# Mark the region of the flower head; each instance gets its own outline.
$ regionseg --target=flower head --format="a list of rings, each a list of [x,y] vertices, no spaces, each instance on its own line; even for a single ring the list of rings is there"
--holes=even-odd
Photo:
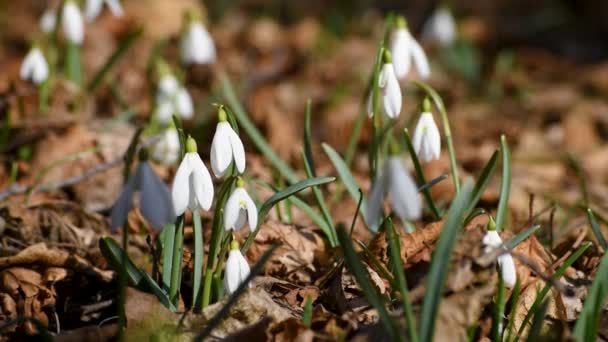
[[[517,280],[517,274],[513,259],[510,253],[503,253],[497,257],[497,261],[505,286],[509,288],[513,288]],[[485,247],[485,254],[496,248],[502,246],[503,242],[500,236],[496,230],[496,225],[493,219],[490,216],[490,221],[488,224],[488,230],[486,234],[482,239],[482,243]]]
[[[218,119],[219,121],[212,141],[211,150],[211,163],[212,169],[216,177],[222,177],[230,165],[233,159],[239,173],[243,173],[245,169],[246,164],[244,146],[237,133],[232,128],[230,124],[227,120],[227,115],[223,106],[220,106],[218,110]]]
[[[182,34],[180,45],[181,59],[184,64],[211,64],[215,62],[216,58],[216,49],[212,37],[203,25],[200,19],[193,10],[186,13],[185,28]]]
[[[80,10],[74,0],[67,0],[64,4],[62,13],[61,17],[62,23],[62,29],[65,36],[68,41],[74,44],[80,45],[83,41],[84,37],[84,25],[82,17]]]
[[[158,82],[158,87],[156,97],[156,106],[154,114],[159,123],[166,124],[170,122],[174,113],[184,119],[188,119],[192,118],[194,111],[194,106],[191,98],[186,88],[180,85],[175,77],[169,72],[169,71],[165,71]]]
[[[224,209],[224,226],[225,230],[240,230],[247,222],[251,231],[253,231],[257,228],[258,214],[256,205],[244,188],[244,181],[239,177],[236,187],[228,199]]]
[[[113,15],[119,17],[123,15],[123,10],[119,0],[86,0],[85,7],[85,18],[90,22],[94,20],[94,19],[98,17],[102,10],[104,2],[110,10]]]
[[[223,283],[226,291],[229,295],[235,292],[240,285],[249,276],[250,270],[249,264],[239,249],[239,243],[234,239],[231,244],[231,248],[225,266]]]
[[[152,155],[155,160],[162,163],[166,165],[171,165],[175,163],[178,159],[180,151],[180,141],[178,133],[174,126],[169,126],[162,134],[159,141],[153,146],[153,151]]]
[[[423,31],[423,37],[432,41],[435,41],[442,46],[449,46],[455,41],[457,29],[454,18],[450,10],[446,6],[441,6],[432,15],[424,26]]]
[[[42,52],[38,47],[34,46],[28,53],[25,58],[21,66],[20,71],[20,75],[21,79],[26,80],[30,80],[38,85],[44,82],[48,78],[49,74],[49,69],[48,64]]]
[[[389,51],[385,51],[383,56],[384,62],[378,78],[378,85],[380,92],[382,105],[385,113],[391,118],[395,118],[400,114],[402,105],[402,95],[399,83],[396,77],[392,61],[391,55]],[[373,93],[373,89],[368,96],[367,110],[370,117],[373,115],[372,101]]]
[[[371,226],[376,224],[380,220],[383,210],[384,198],[388,195],[391,207],[396,214],[403,220],[414,220],[420,218],[422,210],[417,187],[400,157],[396,156],[390,156],[385,163],[381,175],[373,182],[367,204],[366,212],[367,224]]]
[[[175,175],[172,188],[172,195],[174,210],[176,215],[180,215],[184,213],[186,209],[195,210],[201,208],[205,210],[209,210],[211,206],[214,194],[213,182],[209,173],[203,162],[197,152],[197,148],[196,143],[192,137],[188,137],[186,145],[186,152],[183,159],[178,168]]]
[[[403,17],[399,17],[395,29],[392,33],[390,45],[390,50],[393,56],[393,63],[396,75],[399,79],[406,77],[410,70],[412,59],[420,77],[424,79],[430,75],[430,68],[428,60],[424,51],[420,45],[411,34],[408,29],[406,21]]]
[[[419,159],[424,162],[434,160],[439,158],[441,149],[441,137],[430,110],[430,105],[428,99],[425,99],[423,105],[423,111],[416,126],[413,137],[413,147]]]
[[[55,8],[49,8],[44,11],[44,12],[40,18],[39,24],[41,29],[43,32],[48,34],[54,31],[56,25],[57,17],[57,12]]]

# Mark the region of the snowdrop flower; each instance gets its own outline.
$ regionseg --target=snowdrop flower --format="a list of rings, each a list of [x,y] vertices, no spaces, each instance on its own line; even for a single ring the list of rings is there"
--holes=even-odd
[[[246,165],[244,146],[237,133],[232,128],[230,124],[227,120],[227,115],[223,106],[220,106],[218,110],[218,122],[215,134],[212,141],[211,150],[211,164],[214,174],[219,178],[223,176],[233,160],[239,173],[243,173]]]
[[[74,0],[67,0],[64,4],[62,13],[61,17],[62,23],[62,29],[65,36],[67,40],[71,43],[79,45],[82,44],[84,36],[84,26],[83,21],[80,10]]]
[[[119,0],[86,0],[85,7],[85,18],[90,22],[94,20],[101,13],[104,2],[110,10],[113,15],[119,17],[123,15],[123,10]]]
[[[455,21],[450,10],[446,6],[441,6],[434,12],[425,25],[423,29],[423,38],[439,43],[442,46],[449,46],[455,41],[457,29]]]
[[[377,177],[372,186],[367,203],[366,214],[367,221],[368,226],[372,226],[378,223],[383,212],[384,202],[384,198],[388,195],[391,207],[400,219],[405,220],[415,220],[421,217],[421,204],[417,187],[400,157],[392,154],[385,162],[381,175]]]
[[[227,201],[224,210],[224,227],[226,231],[231,230],[238,230],[242,228],[246,222],[249,224],[250,231],[254,231],[257,227],[258,215],[256,205],[244,188],[244,181],[239,177],[237,181],[237,185]]]
[[[39,22],[40,28],[44,33],[49,34],[53,32],[55,28],[57,19],[57,13],[56,9],[52,8],[50,8],[46,10],[45,11],[42,15]]]
[[[181,37],[180,47],[181,59],[184,64],[211,64],[215,62],[216,58],[216,49],[212,37],[203,25],[200,19],[194,11],[187,11],[185,18],[185,27]]]
[[[517,275],[513,259],[510,253],[505,253],[497,256],[497,261],[501,274],[503,280],[506,287],[510,288],[514,287],[517,279]],[[486,234],[482,239],[482,243],[485,247],[484,251],[487,253],[501,246],[503,242],[496,230],[496,225],[493,219],[491,217],[488,226],[488,230]]]
[[[164,131],[161,136],[159,141],[154,145],[153,150],[153,158],[157,161],[162,163],[165,165],[173,165],[177,160],[179,156],[180,150],[180,141],[178,133],[175,127],[172,125]]]
[[[172,193],[173,207],[176,215],[182,215],[188,207],[192,211],[199,209],[209,210],[211,206],[214,194],[213,182],[209,173],[203,162],[197,152],[197,146],[195,141],[192,137],[188,137],[186,144],[186,153],[181,163],[176,172],[172,188]]]
[[[396,75],[400,79],[406,77],[410,70],[412,59],[419,76],[424,79],[429,77],[430,73],[430,68],[428,60],[424,51],[420,45],[411,34],[408,30],[406,20],[402,17],[398,17],[396,24],[396,28],[392,33],[390,45],[390,50],[393,56],[393,63]]]
[[[170,122],[174,113],[185,119],[191,119],[194,113],[194,107],[192,99],[186,88],[180,85],[177,80],[168,70],[168,66],[166,66],[165,72],[163,72],[158,84],[158,88],[156,98],[156,106],[154,115],[160,124],[166,124]]]
[[[229,295],[233,294],[237,289],[241,283],[243,283],[250,273],[250,268],[247,261],[239,249],[239,243],[234,239],[231,243],[231,248],[225,266],[223,283],[226,291]]]
[[[34,45],[28,53],[25,58],[21,66],[20,71],[20,75],[21,79],[26,80],[30,80],[36,84],[39,85],[47,79],[49,75],[49,69],[48,64],[43,54],[39,48]]]
[[[396,77],[392,62],[391,53],[388,51],[384,51],[383,60],[384,63],[380,72],[378,80],[378,84],[380,92],[380,99],[385,113],[391,118],[395,118],[400,114],[402,105],[402,95],[399,83]],[[369,118],[373,116],[373,89],[368,96],[367,109]]]
[[[441,137],[430,110],[430,104],[428,98],[426,98],[423,103],[423,111],[416,126],[413,137],[413,147],[419,159],[424,162],[439,159],[441,148]]]
[[[133,196],[136,191],[140,191],[140,200],[139,207],[143,216],[155,229],[159,230],[166,224],[175,221],[175,216],[171,203],[171,198],[166,185],[155,173],[147,161],[146,151],[142,150],[138,167],[133,175],[129,179],[112,208],[111,215],[111,229],[115,231],[126,222],[128,214],[132,206],[132,202]]]

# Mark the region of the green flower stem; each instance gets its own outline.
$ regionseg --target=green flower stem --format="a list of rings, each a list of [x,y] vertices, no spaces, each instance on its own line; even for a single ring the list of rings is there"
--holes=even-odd
[[[65,68],[65,73],[68,79],[80,87],[82,83],[81,58],[80,60],[80,45],[74,43],[68,42],[66,48],[66,52],[65,59],[66,57]]]
[[[48,107],[50,95],[51,85],[51,81],[50,77],[42,83],[39,87],[39,109],[40,113],[45,113],[48,111]]]
[[[179,299],[179,292],[181,280],[181,275],[182,271],[181,264],[183,253],[183,244],[184,222],[184,217],[182,214],[177,220],[175,234],[173,250],[172,264],[171,273],[171,279],[169,293],[169,297],[172,303],[176,305]]]
[[[194,241],[194,262],[193,271],[192,304],[193,309],[198,310],[200,308],[202,301],[201,291],[204,253],[203,236],[203,230],[201,220],[200,212],[196,209],[193,213]]]

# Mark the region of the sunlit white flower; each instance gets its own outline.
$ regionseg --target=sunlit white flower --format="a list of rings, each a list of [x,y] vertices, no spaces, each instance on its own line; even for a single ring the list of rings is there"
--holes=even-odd
[[[83,41],[84,37],[84,25],[80,10],[74,0],[67,0],[64,4],[62,13],[61,17],[62,23],[62,29],[65,36],[68,41],[72,43],[80,45]]]
[[[49,74],[49,69],[48,64],[43,54],[39,48],[34,46],[28,53],[24,59],[20,69],[20,75],[21,79],[26,80],[30,80],[38,85],[44,82],[48,78]]]
[[[510,253],[503,253],[497,257],[497,261],[501,274],[503,280],[506,287],[512,288],[516,285],[517,275],[513,259]],[[503,243],[498,233],[495,229],[495,223],[493,229],[490,229],[482,239],[482,243],[485,247],[485,252],[487,253],[496,248],[500,247]],[[493,220],[489,222],[493,223]],[[491,227],[491,224],[487,225]]]
[[[402,105],[402,95],[400,86],[395,74],[394,68],[391,62],[391,56],[389,52],[385,51],[384,63],[379,75],[378,82],[380,100],[385,113],[391,118],[396,118],[400,114]],[[373,116],[373,106],[372,102],[373,90],[369,93],[367,106],[368,116]]]
[[[227,200],[224,210],[224,226],[225,230],[240,230],[247,222],[251,231],[253,231],[257,228],[258,214],[256,205],[244,188],[244,184],[243,180],[239,178],[237,182],[237,186]]]
[[[235,292],[241,283],[243,283],[250,273],[250,268],[247,261],[239,249],[238,242],[232,241],[230,251],[225,266],[223,283],[226,291],[229,295]]]
[[[384,202],[384,198],[388,195],[390,204],[393,211],[403,220],[415,220],[421,217],[422,209],[421,203],[417,187],[405,166],[401,158],[393,155],[388,158],[385,163],[381,174],[374,181],[368,198],[366,212],[367,224],[370,226],[377,224],[380,219],[383,212]]]
[[[56,25],[57,17],[57,12],[55,8],[47,8],[49,9],[45,10],[40,19],[39,23],[40,27],[43,32],[48,34],[54,31]]]
[[[156,106],[154,114],[159,123],[166,124],[171,122],[173,113],[184,119],[191,119],[194,113],[194,107],[192,99],[186,88],[180,85],[175,77],[171,74],[167,73],[159,80],[156,98]]]
[[[243,173],[246,165],[245,153],[243,144],[238,135],[232,128],[227,119],[225,110],[221,105],[218,111],[218,123],[215,134],[212,141],[211,150],[211,163],[212,169],[216,177],[222,177],[230,165],[233,159],[239,173]]]
[[[203,162],[197,152],[196,143],[193,138],[189,137],[186,144],[186,153],[176,172],[172,188],[172,197],[175,215],[182,215],[188,207],[191,211],[200,208],[208,211],[211,206],[214,194],[213,182],[209,173]]]
[[[457,30],[455,21],[450,10],[446,7],[442,6],[436,10],[426,23],[423,30],[423,37],[432,41],[435,41],[442,46],[447,46],[452,44],[456,37]]]
[[[420,117],[415,129],[413,137],[413,147],[420,161],[429,161],[439,159],[441,148],[441,139],[439,131],[436,125],[432,114],[429,110],[428,100],[425,100],[426,104],[423,112]]]
[[[213,39],[202,23],[193,12],[188,12],[185,22],[186,27],[182,35],[180,45],[181,59],[184,64],[211,64],[215,62],[216,58],[216,51]]]
[[[123,10],[119,0],[86,0],[85,7],[85,17],[89,22],[94,20],[101,13],[104,2],[110,10],[113,15],[119,17],[123,15]]]
[[[162,134],[159,141],[153,146],[153,153],[152,155],[155,160],[162,163],[166,165],[173,165],[178,159],[180,151],[180,142],[178,133],[175,127],[168,127]]]
[[[426,54],[420,45],[411,34],[408,29],[404,18],[400,17],[397,22],[397,27],[392,33],[391,37],[390,48],[393,59],[393,65],[395,69],[396,76],[400,79],[406,77],[411,67],[412,59],[419,76],[424,79],[430,75],[430,66]]]

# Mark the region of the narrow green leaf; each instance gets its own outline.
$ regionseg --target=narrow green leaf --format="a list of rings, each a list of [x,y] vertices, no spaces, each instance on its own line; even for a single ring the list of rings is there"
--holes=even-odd
[[[384,265],[380,262],[375,254],[370,250],[366,244],[359,240],[354,240],[355,242],[361,249],[365,254],[366,261],[375,271],[381,275],[381,277],[387,280],[391,286],[391,288],[398,288],[399,286],[397,282],[393,276]]]
[[[501,137],[501,149],[503,168],[501,186],[501,191],[498,206],[496,217],[496,227],[499,231],[503,229],[507,218],[508,212],[508,205],[510,192],[511,182],[511,162],[510,151],[506,139],[506,138],[503,134]]]
[[[536,232],[537,230],[541,228],[541,226],[539,225],[535,225],[523,231],[522,231],[504,243],[506,247],[510,250],[514,248],[520,243]]]
[[[304,162],[307,164],[311,174],[312,175],[308,177],[316,177],[316,172],[313,155],[312,148],[311,125],[311,101],[309,98],[306,103],[305,117],[304,134],[303,140],[304,142]]]
[[[451,205],[439,239],[431,261],[430,270],[426,282],[427,289],[423,301],[419,334],[421,341],[432,341],[440,301],[447,277],[449,264],[449,260],[460,232],[462,230],[464,214],[470,201],[471,191],[471,186],[468,182],[456,197]]]
[[[521,290],[521,284],[520,279],[517,279],[515,286],[511,292],[511,297],[509,301],[510,313],[506,330],[507,332],[506,338],[503,340],[506,342],[511,342],[512,340],[515,318],[516,313],[517,315],[517,310],[514,309],[518,307],[520,298]]]
[[[249,118],[238,99],[230,81],[225,73],[220,73],[219,77],[224,91],[224,97],[232,110],[240,125],[251,139],[255,145],[277,170],[286,178],[289,183],[297,183],[299,178],[293,169],[282,160],[272,149],[255,125]]]
[[[170,301],[175,305],[177,305],[179,298],[179,294],[181,285],[182,271],[183,245],[184,223],[185,219],[183,213],[177,220],[174,238],[173,252],[171,262],[171,273],[169,293]]]
[[[311,328],[312,316],[312,298],[310,294],[309,293],[306,297],[305,304],[304,302],[303,318],[302,316],[303,323],[307,328]]]
[[[99,247],[102,254],[110,266],[115,270],[120,270],[122,267],[123,250],[115,240],[108,236],[99,238]],[[141,286],[141,282],[143,278],[143,272],[133,264],[130,258],[127,258],[126,273],[129,283],[138,288]]]
[[[608,252],[608,244],[605,239],[601,231],[598,221],[593,212],[589,207],[587,210],[587,216],[593,232],[600,246],[601,246],[605,253]]]
[[[427,182],[419,160],[417,155],[414,149],[409,133],[406,128],[403,135],[405,144],[409,152],[410,157],[414,165],[417,180],[419,184],[426,184]],[[440,220],[440,215],[437,209],[433,200],[429,189],[425,188],[422,192],[430,212],[434,220]]]
[[[222,307],[207,323],[203,331],[194,337],[193,341],[198,342],[204,341],[211,333],[224,319],[228,314],[233,305],[236,303],[239,298],[249,286],[249,284],[257,274],[259,274],[264,266],[278,246],[279,245],[273,245],[262,255],[258,262],[254,265],[246,279],[240,284],[236,290],[228,299]]]
[[[526,340],[532,342],[542,340],[540,337],[541,330],[543,325],[549,304],[548,299],[542,302],[540,309],[536,310],[530,331]],[[591,340],[586,340],[589,341]]]
[[[192,308],[195,310],[199,310],[202,303],[202,284],[203,262],[204,255],[203,234],[203,229],[199,210],[196,210],[192,213],[193,217],[194,250],[193,278],[192,295]]]
[[[392,340],[402,340],[403,338],[394,319],[390,315],[380,295],[370,279],[369,275],[354,249],[349,234],[341,223],[337,228],[339,242],[343,249],[344,257],[349,269],[354,276],[357,282],[361,287],[369,303],[377,310],[379,318],[389,334]]]
[[[162,250],[162,256],[163,260],[162,269],[162,288],[168,292],[170,287],[171,277],[172,261],[174,244],[175,232],[175,224],[167,224],[160,233],[159,240],[161,242]]]
[[[141,36],[144,28],[140,27],[128,33],[124,39],[122,39],[115,51],[109,57],[101,68],[95,75],[87,87],[89,92],[94,92],[98,87],[112,68],[125,54],[129,49]]]
[[[80,52],[80,45],[74,43],[68,42],[66,46],[65,65],[65,73],[68,79],[69,80],[80,87],[82,84],[82,76]]]
[[[491,157],[483,169],[473,189],[471,198],[471,202],[468,210],[471,211],[475,208],[483,192],[489,183],[491,177],[496,168],[499,152],[500,151],[496,150]]]
[[[498,283],[497,285],[498,289],[494,304],[494,313],[492,322],[491,335],[491,341],[502,341],[502,335],[503,319],[505,308],[505,293],[506,288],[502,277],[498,277]]]

